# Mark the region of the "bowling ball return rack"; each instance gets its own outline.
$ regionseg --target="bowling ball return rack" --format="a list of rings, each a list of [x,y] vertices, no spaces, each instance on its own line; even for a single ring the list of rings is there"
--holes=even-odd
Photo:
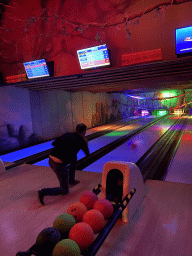
[[[120,202],[113,204],[114,211],[113,214],[104,227],[100,232],[90,247],[83,251],[81,253],[82,256],[92,256],[96,255],[96,254],[108,235],[122,213],[123,211],[127,206],[129,202],[132,198],[136,191],[136,190],[137,189],[133,188],[130,193],[126,195],[124,199]],[[16,256],[29,256],[33,255],[37,256],[52,256],[52,250],[49,255],[46,252],[46,255],[43,253],[41,247],[38,245],[34,244],[31,248],[26,251],[21,251],[16,254]],[[92,190],[97,196],[101,191],[101,184],[98,184],[98,186]],[[108,194],[105,198],[110,201],[116,196],[113,194]],[[62,239],[66,239],[68,237],[62,237]]]

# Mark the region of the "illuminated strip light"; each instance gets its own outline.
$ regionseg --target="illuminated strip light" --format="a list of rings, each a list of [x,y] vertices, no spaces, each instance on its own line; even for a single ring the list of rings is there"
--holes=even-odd
[[[179,50],[182,51],[191,50],[192,48],[186,48],[184,49]],[[192,41],[192,40],[191,39],[191,41]]]
[[[146,110],[141,110],[141,115],[144,116],[149,115],[149,112]]]
[[[187,37],[183,40],[186,41],[192,41],[192,38],[191,37]]]
[[[164,98],[153,98],[145,97],[137,96],[129,95],[125,94],[125,96],[138,99],[154,100],[161,100],[159,101],[164,100],[171,99],[180,97],[184,96],[189,93],[190,93],[192,92],[187,92],[187,93],[177,96],[168,97]]]
[[[139,96],[126,95],[126,96],[137,99],[147,99],[147,98]]]
[[[175,109],[174,111],[174,115],[175,114],[179,115],[183,113],[183,110],[181,109]]]

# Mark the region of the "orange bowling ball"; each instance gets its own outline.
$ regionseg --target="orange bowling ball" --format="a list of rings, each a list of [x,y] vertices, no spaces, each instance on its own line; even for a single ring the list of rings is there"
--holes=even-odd
[[[89,224],[92,228],[94,233],[97,234],[104,228],[105,224],[105,219],[103,215],[100,211],[93,209],[88,211],[87,211],[83,217],[82,221],[85,223]]]
[[[85,250],[86,249],[93,243],[94,239],[94,234],[93,230],[89,224],[82,222],[78,222],[80,223],[75,224],[71,229],[69,233],[69,238],[77,243],[81,251]]]
[[[74,218],[76,222],[81,222],[84,215],[87,211],[87,209],[85,205],[83,203],[79,202],[75,202],[71,204],[67,209],[67,213],[72,215]]]

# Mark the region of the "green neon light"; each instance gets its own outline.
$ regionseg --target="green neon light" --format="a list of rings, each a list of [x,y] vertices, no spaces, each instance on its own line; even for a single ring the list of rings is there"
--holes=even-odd
[[[158,110],[154,110],[152,113],[152,115],[158,116],[162,116],[168,114],[168,112],[169,111],[160,109]]]
[[[103,136],[109,137],[113,137],[126,135],[127,133],[127,131],[125,130],[123,131],[115,131],[111,133],[106,134]]]

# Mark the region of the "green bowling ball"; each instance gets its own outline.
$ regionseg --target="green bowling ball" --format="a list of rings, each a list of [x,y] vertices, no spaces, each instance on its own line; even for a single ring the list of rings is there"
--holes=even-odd
[[[56,245],[53,250],[52,255],[53,256],[80,256],[81,254],[80,248],[79,248],[78,244],[74,241],[70,239],[64,239],[62,240],[58,243]]]
[[[68,234],[71,229],[76,223],[75,219],[72,215],[65,213],[60,215],[54,220],[53,225],[54,229],[55,228],[61,233],[62,237],[68,235]]]

